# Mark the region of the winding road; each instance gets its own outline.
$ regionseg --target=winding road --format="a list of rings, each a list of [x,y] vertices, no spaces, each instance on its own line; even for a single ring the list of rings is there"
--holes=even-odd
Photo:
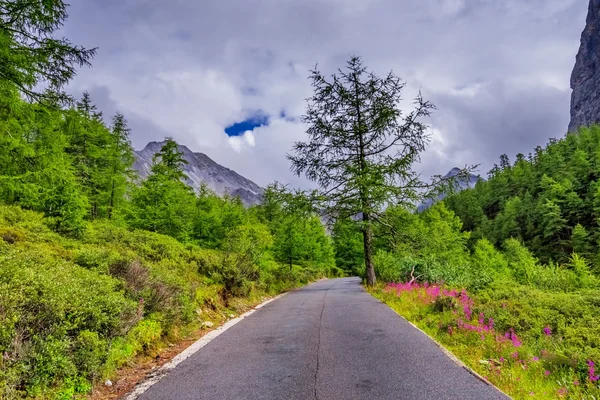
[[[493,387],[485,383],[454,362],[428,337],[401,318],[386,305],[365,292],[356,277],[320,281],[290,293],[268,304],[229,329],[182,363],[140,396],[140,400],[263,399],[321,399],[326,400],[349,399],[448,399],[475,400],[508,398]]]

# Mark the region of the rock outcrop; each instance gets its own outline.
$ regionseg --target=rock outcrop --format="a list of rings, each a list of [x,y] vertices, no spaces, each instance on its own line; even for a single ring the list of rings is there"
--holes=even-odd
[[[581,126],[588,126],[592,124],[600,122],[600,0],[590,0],[586,25],[582,33],[580,49],[576,57],[576,61],[574,69],[572,73],[570,86],[573,89],[571,101],[571,119],[568,130],[571,132],[575,131]]]
[[[481,180],[484,181],[486,180],[482,177],[471,174],[467,177],[460,177],[456,179],[456,191],[460,191],[464,190],[468,188],[474,188],[477,182]],[[438,201],[443,200],[446,196],[445,194],[441,194],[434,199],[428,199],[421,204],[417,208],[417,212],[421,213]],[[455,167],[448,172],[443,178],[457,177],[461,171],[459,168]]]
[[[246,206],[257,204],[261,202],[264,190],[255,183],[233,171],[217,163],[205,154],[192,152],[187,146],[179,145],[179,148],[188,164],[184,168],[184,172],[188,177],[187,184],[198,190],[203,182],[211,189],[221,196],[228,194],[234,197],[239,197]],[[142,151],[135,151],[136,159],[134,166],[143,180],[149,173],[151,168],[153,156],[160,150],[165,142],[150,142]]]

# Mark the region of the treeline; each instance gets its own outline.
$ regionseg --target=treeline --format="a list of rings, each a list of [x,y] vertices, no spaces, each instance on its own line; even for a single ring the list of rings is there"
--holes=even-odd
[[[44,213],[53,230],[76,238],[81,235],[88,221],[107,219],[120,226],[147,230],[171,236],[183,242],[191,242],[206,248],[221,248],[229,232],[243,225],[265,224],[264,230],[273,236],[273,251],[278,261],[290,265],[300,262],[310,262],[331,266],[332,250],[324,229],[307,195],[300,191],[292,192],[277,183],[266,189],[266,204],[247,210],[238,198],[218,196],[205,186],[197,193],[185,183],[184,167],[186,162],[175,141],[167,139],[161,150],[155,155],[149,176],[141,182],[132,166],[135,159],[129,138],[130,131],[124,116],[120,113],[113,116],[108,125],[87,92],[72,108],[62,109],[23,101],[15,89],[6,86],[0,101],[0,129],[7,133],[0,137],[0,202],[9,205],[15,205]]]
[[[129,132],[125,118],[120,114],[115,115],[108,126],[87,93],[71,108],[63,109],[25,101],[13,86],[5,84],[0,86],[0,149],[0,201],[5,204],[17,205],[44,213],[56,231],[67,234],[76,235],[81,233],[85,219],[112,218],[123,209],[126,194],[134,176],[131,166],[134,160],[133,151],[129,142]]]
[[[507,238],[514,238],[522,242],[538,258],[545,263],[567,263],[573,252],[592,263],[597,271],[600,264],[598,249],[600,237],[600,185],[598,181],[600,174],[600,127],[594,126],[590,128],[584,128],[559,140],[552,139],[545,148],[538,147],[526,157],[520,153],[512,164],[506,155],[501,156],[500,161],[490,172],[488,181],[478,183],[474,189],[466,190],[448,198],[444,202],[462,219],[464,231],[472,231],[471,245],[477,238],[486,238],[499,248]]]
[[[494,166],[487,181],[479,181],[474,188],[455,193],[422,214],[405,205],[391,205],[377,216],[382,223],[376,225],[374,234],[375,266],[379,278],[388,282],[415,279],[432,282],[444,282],[475,289],[486,287],[496,281],[511,280],[520,284],[558,291],[590,287],[598,282],[600,274],[600,184],[600,127],[594,126],[549,143],[545,148],[539,147],[526,157],[519,153],[514,163],[510,163],[506,155],[501,156],[499,164]],[[352,273],[364,275],[364,253],[359,221],[348,218],[338,220],[332,228],[337,265]]]

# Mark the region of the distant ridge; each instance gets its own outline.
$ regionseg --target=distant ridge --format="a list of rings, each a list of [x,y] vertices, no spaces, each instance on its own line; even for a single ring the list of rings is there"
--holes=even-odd
[[[184,172],[189,178],[186,183],[196,190],[198,190],[203,182],[211,189],[221,196],[228,194],[235,197],[239,197],[246,206],[249,206],[261,203],[264,190],[254,182],[242,176],[236,172],[217,163],[205,154],[198,152],[193,152],[187,147],[183,145],[178,146],[188,164],[184,166]],[[154,141],[147,144],[143,150],[135,151],[136,160],[133,166],[138,172],[143,180],[150,172],[153,155],[160,151],[165,142],[156,142]]]
[[[485,181],[485,179],[477,175],[469,174],[469,178],[457,178],[456,181],[458,187],[455,190],[460,191],[470,188],[474,188],[478,181]],[[421,204],[417,208],[417,212],[422,212],[429,208],[435,203],[444,199],[447,194],[442,194],[433,199],[428,199]],[[462,170],[454,166],[443,178],[455,177],[459,175]]]

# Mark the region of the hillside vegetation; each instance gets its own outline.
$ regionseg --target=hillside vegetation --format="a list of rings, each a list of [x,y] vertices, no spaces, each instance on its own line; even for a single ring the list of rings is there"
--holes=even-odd
[[[517,398],[566,398],[591,399],[600,396],[600,377],[596,365],[600,360],[600,275],[598,249],[600,234],[598,177],[600,172],[600,127],[594,126],[551,142],[528,157],[519,156],[512,165],[504,155],[489,175],[489,180],[452,196],[421,214],[415,214],[401,207],[389,207],[386,212],[390,224],[377,234],[376,270],[380,279],[391,284],[380,286],[374,293],[446,346],[487,379]],[[340,236],[335,245],[346,258],[360,248],[348,246],[348,237],[354,235],[340,223]],[[356,263],[355,268],[360,271],[363,265]]]
[[[134,362],[135,356],[182,338],[208,321],[217,322],[268,295],[273,295],[321,277],[341,274],[335,266],[332,242],[308,196],[276,184],[267,189],[265,205],[246,209],[238,198],[220,197],[203,186],[197,193],[185,184],[184,161],[176,143],[169,138],[154,159],[150,175],[142,182],[131,167],[134,161],[126,118],[118,113],[107,120],[86,92],[75,104],[57,102],[62,93],[22,96],[23,88],[7,79],[0,80],[0,398],[68,398],[91,391],[92,385],[112,376],[119,367]]]

